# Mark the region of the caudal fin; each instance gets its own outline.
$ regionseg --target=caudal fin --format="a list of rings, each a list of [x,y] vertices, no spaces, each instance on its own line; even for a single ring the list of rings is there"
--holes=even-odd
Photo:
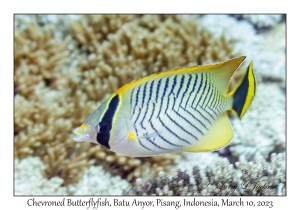
[[[233,103],[232,110],[238,115],[240,119],[243,117],[250,105],[252,101],[255,94],[256,88],[255,77],[253,71],[253,62],[251,61],[249,65],[248,69],[244,76],[233,91],[228,94],[233,95]]]

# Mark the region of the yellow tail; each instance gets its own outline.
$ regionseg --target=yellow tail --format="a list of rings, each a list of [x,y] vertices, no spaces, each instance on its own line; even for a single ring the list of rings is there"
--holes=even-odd
[[[233,105],[231,110],[235,112],[239,117],[241,120],[244,115],[249,107],[252,101],[255,94],[256,89],[256,85],[255,78],[253,71],[253,62],[251,61],[250,63],[247,71],[243,77],[233,91],[232,91],[228,94],[233,96]]]

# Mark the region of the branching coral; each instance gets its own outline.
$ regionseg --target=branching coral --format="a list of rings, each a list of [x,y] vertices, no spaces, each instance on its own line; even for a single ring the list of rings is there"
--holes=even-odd
[[[229,163],[227,159],[223,159],[222,161],[218,161],[216,167],[212,168],[208,166],[204,171],[200,170],[198,166],[193,166],[192,177],[185,171],[178,169],[177,175],[170,178],[164,173],[162,171],[159,175],[159,178],[152,178],[145,182],[141,179],[137,179],[137,187],[133,187],[127,190],[123,190],[123,195],[172,195],[176,196],[189,195],[239,195],[239,192],[236,190],[228,188],[231,187],[236,187],[238,182],[233,165]],[[228,186],[226,189],[224,188]]]
[[[31,98],[39,94],[34,91],[50,86],[61,76],[60,73],[65,66],[70,65],[69,61],[72,56],[71,50],[69,47],[71,40],[71,35],[63,38],[56,35],[54,25],[46,25],[43,27],[39,26],[36,19],[32,18],[31,22],[23,20],[20,16],[16,16],[15,31],[15,51],[14,55],[15,73],[14,81],[15,83],[16,92],[28,98]]]
[[[255,162],[249,162],[242,156],[236,164],[237,168],[242,172],[241,179],[241,190],[244,195],[285,195],[286,187],[285,171],[285,167],[284,158],[282,153],[278,154],[272,153],[269,164],[261,155],[255,155]]]
[[[235,135],[230,145],[229,149],[234,156],[237,157],[244,156],[248,158],[253,158],[256,153],[261,153],[266,159],[273,151],[282,152],[285,150],[285,142],[286,138],[285,133],[285,97],[277,84],[261,84],[257,86],[256,95],[248,111],[242,120],[234,119],[231,120],[235,133]],[[253,126],[249,126],[250,122]]]
[[[248,14],[244,14],[242,15],[233,15],[236,17],[240,19],[242,19],[246,20],[250,22],[254,25],[259,28],[264,27],[270,27],[274,26],[280,22],[282,20],[283,16],[279,14],[275,15],[276,14],[263,15],[259,15],[255,14],[255,15]]]
[[[61,178],[56,176],[49,179],[45,178],[44,175],[46,167],[39,157],[33,157],[29,156],[21,160],[17,159],[15,161],[15,195],[116,195],[120,194],[120,189],[125,188],[130,186],[126,180],[122,180],[119,176],[113,176],[108,172],[104,170],[103,166],[91,166],[85,170],[82,179],[78,183],[70,184],[67,186],[63,186],[65,181]],[[68,167],[66,164],[64,167]]]
[[[121,195],[167,195],[171,196],[194,195],[208,195],[212,196],[217,195],[221,196],[228,195],[285,195],[285,171],[283,163],[282,154],[277,154],[273,153],[271,156],[271,162],[269,163],[261,156],[257,155],[256,158],[255,163],[249,162],[242,156],[236,164],[238,169],[234,169],[233,165],[226,159],[217,162],[217,164],[213,167],[208,167],[204,170],[200,170],[198,166],[194,166],[191,175],[184,171],[178,169],[177,176],[169,177],[163,172],[160,173],[158,178],[151,178],[145,182],[141,179],[137,179],[135,186],[123,191]],[[237,175],[241,172],[241,176]]]
[[[254,71],[258,81],[272,79],[270,80],[282,82],[282,86],[285,86],[285,74],[286,70],[285,65],[285,23],[280,29],[275,32],[276,36],[274,36],[274,32],[272,29],[269,34],[272,44],[263,36],[258,36],[254,26],[250,24],[245,21],[238,21],[234,18],[226,15],[207,15],[202,18],[202,22],[203,26],[209,30],[214,32],[213,35],[214,39],[219,39],[223,36],[226,40],[230,40],[234,43],[232,51],[234,53],[239,53],[247,56],[247,60],[244,63],[244,68],[252,59],[254,62]],[[278,51],[278,47],[280,47],[280,51]],[[274,48],[277,48],[275,52]]]
[[[75,34],[75,37],[81,46],[82,53],[79,59],[79,63],[83,79],[82,88],[92,100],[98,100],[104,96],[104,93],[114,91],[119,87],[133,80],[152,73],[156,72],[189,65],[205,64],[217,61],[225,60],[234,56],[231,52],[231,45],[230,41],[223,39],[211,39],[212,34],[200,25],[199,17],[195,16],[160,16],[150,15],[140,16],[136,15],[132,16],[97,16],[89,15],[84,17],[79,21],[76,20],[72,21],[72,28]],[[103,31],[109,31],[111,27],[112,32],[103,34]]]
[[[96,148],[91,148],[91,144],[83,144],[75,143],[72,139],[72,135],[70,132],[73,128],[72,121],[69,120],[70,116],[74,110],[72,106],[73,104],[68,104],[64,97],[64,93],[57,91],[45,93],[44,97],[39,97],[35,100],[28,100],[18,94],[15,97],[15,135],[15,155],[20,158],[24,158],[28,155],[40,156],[46,165],[45,172],[47,178],[51,178],[57,176],[64,178],[66,184],[76,181],[80,178],[81,173],[84,168],[90,165],[94,162],[90,158]],[[29,109],[25,110],[24,111],[24,107]],[[46,90],[41,90],[42,92]]]
[[[119,189],[125,188],[130,186],[130,184],[119,176],[113,176],[108,172],[101,166],[92,166],[87,169],[86,169],[82,178],[78,183],[72,184],[68,186],[68,191],[74,195],[120,195],[120,193]]]
[[[67,188],[62,186],[64,180],[58,177],[54,177],[49,180],[46,179],[43,175],[45,168],[43,163],[39,157],[30,157],[30,156],[22,160],[15,159],[15,177],[14,181],[15,191],[14,190],[15,195],[67,195]]]

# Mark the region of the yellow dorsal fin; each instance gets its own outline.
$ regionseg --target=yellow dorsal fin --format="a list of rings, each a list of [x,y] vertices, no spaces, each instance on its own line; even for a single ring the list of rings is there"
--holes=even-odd
[[[215,64],[206,65],[202,66],[196,66],[187,68],[183,68],[177,69],[173,71],[175,73],[200,73],[205,72],[210,74],[209,78],[210,77],[214,85],[215,86],[216,86],[220,93],[224,94],[224,95],[228,93],[228,89],[230,80],[232,76],[235,71],[240,65],[244,60],[247,56],[243,56],[235,58],[226,61]],[[172,71],[171,72],[168,73],[172,73]]]
[[[212,72],[216,79],[217,86],[220,86],[220,91],[225,94],[227,91],[228,85],[232,75],[233,75],[234,71],[236,70],[246,57],[247,56],[243,56],[241,57],[235,58],[222,62],[216,64],[212,64],[200,66],[187,67],[175,69],[154,74],[138,79],[126,84],[117,90],[116,93],[120,95],[121,94],[125,91],[144,82],[149,81],[149,80],[169,76],[176,74],[189,73],[196,73],[205,71],[210,72]]]
[[[199,140],[189,148],[184,150],[184,151],[189,152],[204,152],[216,150],[220,149],[224,147],[230,142],[233,137],[233,133],[228,117],[227,112],[224,112],[215,122],[209,130],[207,134],[201,139]]]
[[[213,74],[213,80],[214,84],[222,94],[227,94],[230,80],[235,71],[240,65],[244,60],[247,57],[243,56],[242,57],[236,58],[234,58],[219,64],[211,71]]]

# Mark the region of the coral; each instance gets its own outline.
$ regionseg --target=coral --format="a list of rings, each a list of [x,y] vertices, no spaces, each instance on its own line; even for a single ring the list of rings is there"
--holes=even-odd
[[[114,176],[114,177],[101,166],[92,166],[87,169],[86,169],[82,178],[78,183],[72,184],[68,186],[68,191],[73,195],[116,195],[120,194],[120,189],[129,187],[130,185],[127,181],[123,179],[119,176]]]
[[[277,84],[259,84],[257,87],[256,95],[249,109],[241,121],[235,118],[231,120],[235,134],[229,148],[233,156],[237,157],[244,156],[249,159],[254,157],[256,153],[259,153],[266,158],[274,151],[278,152],[282,152],[286,149],[285,140],[285,97]]]
[[[273,30],[270,31],[269,34],[271,41],[266,42],[266,38],[263,36],[258,36],[254,27],[254,26],[245,21],[238,21],[234,18],[226,15],[205,15],[202,20],[202,25],[207,29],[213,32],[213,37],[216,39],[223,37],[227,40],[231,40],[234,44],[232,48],[232,53],[236,54],[237,52],[241,55],[246,55],[247,57],[240,70],[244,70],[251,60],[255,61],[254,62],[254,72],[256,76],[258,81],[267,80],[277,81],[283,84],[281,85],[285,87],[285,74],[286,70],[285,65],[285,44],[281,44],[285,42],[285,29],[286,28],[282,27],[275,33],[281,36],[276,36],[274,41]],[[275,46],[282,46],[281,51],[275,51],[266,46]],[[279,45],[273,43],[281,43]]]
[[[282,15],[256,15],[245,14],[241,15],[233,15],[236,17],[240,19],[243,19],[248,21],[254,25],[259,28],[266,27],[272,27],[278,24],[282,19]]]
[[[188,170],[186,171],[190,170],[190,166],[192,165],[196,165],[202,170],[204,170],[207,166],[216,165],[217,162],[222,160],[223,158],[219,156],[220,155],[216,152],[192,153],[184,152],[182,158],[176,160],[176,168],[181,168],[179,169],[183,171]]]
[[[218,185],[222,184],[228,186],[230,185],[237,186],[238,181],[232,164],[229,165],[228,159],[223,159],[217,162],[216,167],[212,168],[208,166],[205,170],[201,171],[197,165],[193,167],[192,173],[193,181],[190,175],[185,171],[178,169],[177,176],[169,177],[163,172],[160,173],[158,178],[151,177],[147,182],[137,178],[136,182],[137,186],[132,187],[127,190],[123,190],[122,195],[170,195],[174,196],[191,195],[239,195],[239,191],[227,189],[221,190]]]
[[[269,33],[262,34],[262,35],[264,39],[264,43],[265,49],[272,52],[277,56],[274,57],[278,57],[281,56],[281,59],[279,60],[285,60],[286,42],[286,25],[283,21],[283,23],[277,25],[273,27]],[[276,44],[273,43],[275,42]]]
[[[18,16],[16,16],[14,45],[15,49],[14,58],[15,69],[14,84],[17,93],[24,96],[29,99],[40,94],[35,91],[48,87],[55,87],[56,80],[61,77],[61,73],[66,66],[70,66],[70,62],[72,58],[71,45],[71,35],[64,38],[56,35],[54,25],[46,25],[42,27],[38,25],[37,20],[32,18],[30,22],[25,20]]]
[[[64,97],[64,93],[59,91],[51,91],[39,90],[45,93],[43,97],[38,98],[35,100],[28,100],[18,94],[15,97],[15,155],[19,158],[23,158],[29,155],[38,156],[42,158],[46,165],[45,172],[46,177],[50,179],[51,178],[57,176],[64,178],[66,184],[77,181],[82,174],[81,171],[86,167],[92,164],[95,161],[90,158],[97,148],[92,148],[90,143],[80,144],[73,141],[71,132],[73,125],[69,119],[72,114],[72,104],[68,104]]]
[[[80,89],[86,92],[91,100],[98,100],[104,97],[105,93],[114,91],[119,87],[135,79],[160,71],[168,70],[182,66],[190,66],[200,64],[207,64],[213,62],[225,60],[232,57],[230,40],[222,39],[211,39],[212,34],[200,24],[199,17],[195,16],[173,16],[175,15],[163,16],[148,15],[142,16],[100,16],[88,15],[79,20],[72,21],[71,25],[77,40],[80,44],[82,53],[79,59],[79,65],[82,72],[83,81]],[[113,32],[108,33],[109,29]]]
[[[15,159],[15,172],[14,183],[15,189],[14,194],[17,195],[67,195],[67,188],[62,186],[64,180],[58,177],[54,177],[49,180],[44,177],[43,175],[45,168],[43,163],[39,157],[30,157],[30,156],[22,160]]]
[[[144,158],[138,158],[123,156],[102,148],[97,148],[97,150],[94,154],[96,161],[96,165],[102,165],[106,170],[111,172],[114,175],[119,175],[123,178],[127,179],[128,181],[132,181],[138,177],[150,177],[151,175],[158,174],[162,170],[170,171],[175,164],[176,166],[176,160],[182,155],[178,154],[167,154],[163,155]]]
[[[255,155],[255,162],[248,162],[243,155],[236,164],[237,168],[242,172],[241,179],[241,190],[244,195],[285,195],[286,180],[285,177],[285,166],[283,156],[283,154],[279,154],[272,153],[269,164],[261,155]]]
[[[122,190],[122,195],[150,195],[163,196],[202,195],[218,196],[231,195],[284,195],[286,183],[285,180],[285,168],[283,164],[282,154],[277,154],[273,153],[271,156],[271,162],[269,163],[261,156],[257,155],[256,158],[255,163],[249,162],[243,157],[236,163],[237,169],[234,169],[233,165],[225,158],[217,162],[215,166],[209,166],[204,170],[200,170],[198,166],[193,167],[191,175],[185,171],[178,169],[177,176],[169,177],[163,172],[160,173],[158,178],[153,177],[144,182],[141,178],[136,180],[136,185],[126,190]],[[243,175],[237,175],[241,173]]]

